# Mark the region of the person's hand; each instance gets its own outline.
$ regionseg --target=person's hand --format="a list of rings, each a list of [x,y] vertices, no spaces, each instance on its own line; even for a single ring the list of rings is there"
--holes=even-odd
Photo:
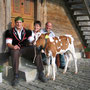
[[[17,45],[15,45],[13,49],[16,50],[16,49],[20,49],[21,48]]]

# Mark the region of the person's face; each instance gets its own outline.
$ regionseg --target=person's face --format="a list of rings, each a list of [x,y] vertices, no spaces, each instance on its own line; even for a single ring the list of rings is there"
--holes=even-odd
[[[24,23],[20,20],[19,20],[15,22],[15,26],[17,29],[21,29],[23,24]]]
[[[52,24],[50,23],[49,22],[46,26],[47,33],[48,32],[52,29]]]
[[[35,24],[34,28],[35,32],[39,31],[41,28],[39,24]]]

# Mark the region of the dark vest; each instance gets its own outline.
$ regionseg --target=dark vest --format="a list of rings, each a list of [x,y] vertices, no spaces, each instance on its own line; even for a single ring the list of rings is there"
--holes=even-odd
[[[28,39],[32,34],[31,30],[29,30],[23,29],[21,33],[21,41],[19,38],[16,30],[15,29],[15,28],[10,29],[12,30],[7,30],[5,34],[6,40],[8,38],[12,39],[12,44],[14,45],[18,45],[19,47],[23,47],[27,46],[28,41],[29,43]]]

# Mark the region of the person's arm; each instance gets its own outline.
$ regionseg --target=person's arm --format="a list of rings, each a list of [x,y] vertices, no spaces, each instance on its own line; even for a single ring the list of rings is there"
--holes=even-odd
[[[17,50],[15,49],[19,49],[21,48],[17,45],[15,45],[15,46],[9,43],[5,44],[11,49]]]
[[[53,37],[55,37],[54,31],[53,33]]]
[[[50,31],[49,37],[50,36],[51,37],[55,37],[55,35],[53,31]]]
[[[17,45],[13,46],[15,45],[12,45],[12,40],[13,42],[11,30],[7,30],[5,34],[6,42],[6,46],[11,49],[19,49],[21,48]]]
[[[53,37],[55,37],[55,33],[52,31],[51,30],[52,36]]]
[[[33,35],[29,36],[28,41],[29,39],[29,45],[33,45],[36,39],[35,36],[34,32],[32,30],[32,34]]]

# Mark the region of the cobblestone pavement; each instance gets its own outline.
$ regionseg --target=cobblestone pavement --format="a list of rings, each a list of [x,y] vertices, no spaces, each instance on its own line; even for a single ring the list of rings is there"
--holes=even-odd
[[[80,59],[82,60],[78,60],[78,74],[74,74],[74,66],[72,61],[71,64],[70,68],[67,72],[66,74],[61,73],[64,71],[60,69],[56,70],[58,71],[57,73],[56,80],[54,81],[50,80],[46,83],[43,83],[38,80],[36,80],[32,82],[28,83],[24,81],[26,80],[22,79],[20,79],[19,83],[16,87],[12,87],[10,83],[11,77],[5,78],[3,78],[3,83],[0,84],[0,90],[90,90],[90,59]]]

